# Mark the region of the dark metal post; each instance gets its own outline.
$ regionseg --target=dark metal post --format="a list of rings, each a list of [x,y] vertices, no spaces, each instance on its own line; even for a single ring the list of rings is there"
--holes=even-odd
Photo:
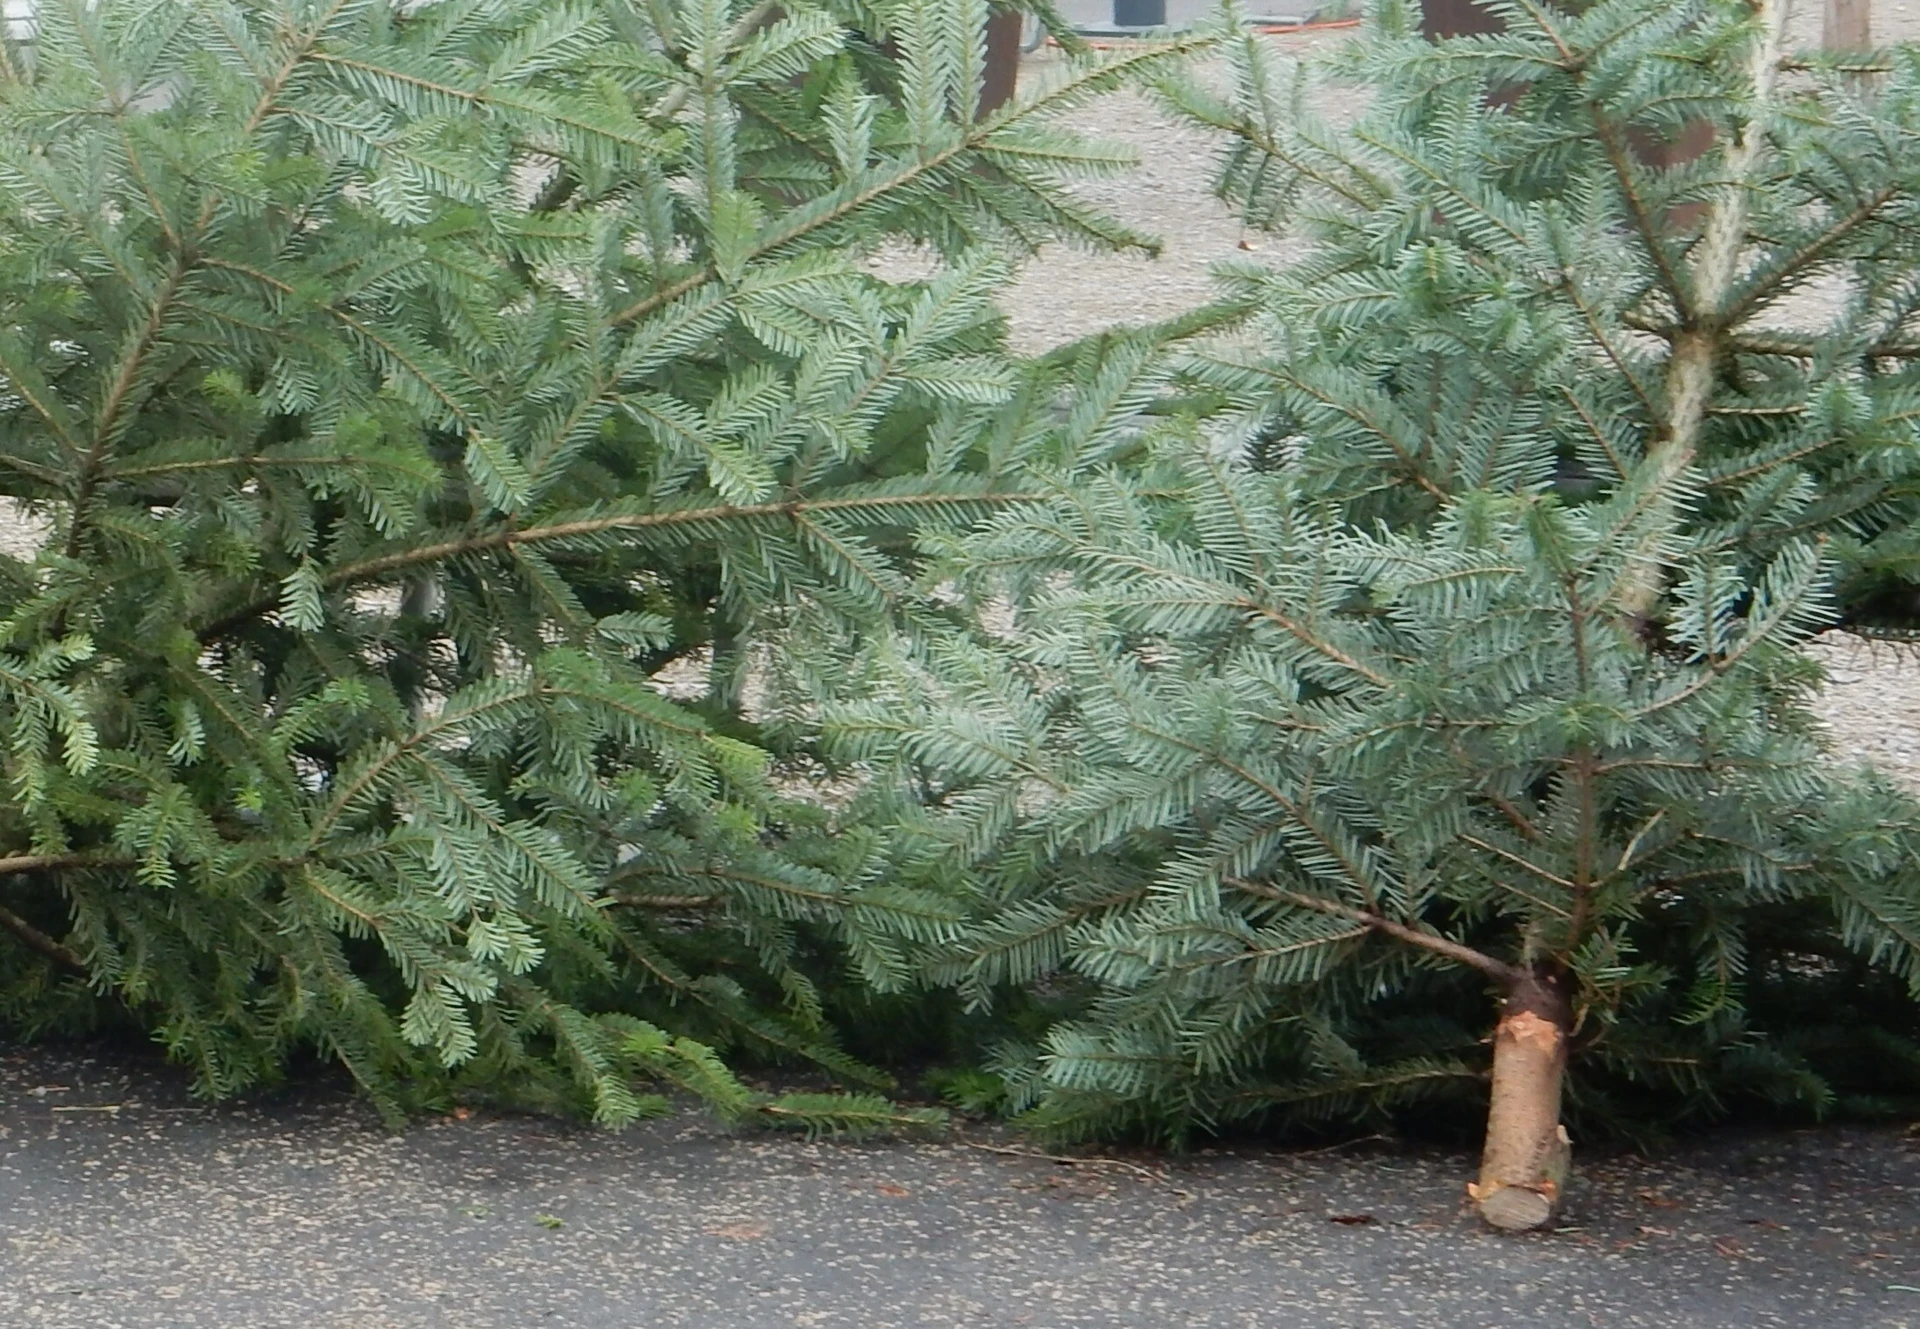
[[[1164,27],[1167,23],[1166,0],[1114,0],[1114,25],[1120,27]]]

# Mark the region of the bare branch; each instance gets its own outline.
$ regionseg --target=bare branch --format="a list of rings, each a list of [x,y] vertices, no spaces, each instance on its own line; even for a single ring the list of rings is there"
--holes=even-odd
[[[0,925],[31,949],[64,968],[83,974],[87,972],[85,962],[79,954],[48,935],[5,907],[0,906]]]
[[[1377,932],[1482,972],[1504,988],[1513,988],[1529,976],[1518,967],[1446,937],[1392,920],[1378,913],[1321,897],[1286,890],[1233,877],[1228,883],[1248,893],[1358,922]]]
[[[28,855],[0,857],[0,876],[46,871],[93,868],[117,869],[137,866],[140,860],[124,856],[104,856],[80,853],[49,855]]]
[[[610,532],[655,529],[719,521],[774,517],[802,518],[808,512],[871,509],[910,509],[974,503],[995,504],[1041,501],[1037,495],[1009,492],[1001,493],[904,494],[689,508],[650,513],[628,513],[527,528],[501,527],[460,539],[403,550],[338,567],[324,577],[325,588],[331,590],[417,567],[514,547],[588,537]],[[201,641],[210,641],[273,608],[281,601],[278,593],[261,597],[195,629]]]

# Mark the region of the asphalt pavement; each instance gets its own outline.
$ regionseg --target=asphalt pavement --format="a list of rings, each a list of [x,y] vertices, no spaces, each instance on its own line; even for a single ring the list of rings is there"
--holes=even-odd
[[[1716,1134],[1660,1159],[1587,1158],[1566,1226],[1551,1235],[1512,1239],[1480,1230],[1460,1203],[1470,1157],[1370,1143],[1312,1153],[1239,1149],[1058,1164],[1011,1137],[976,1132],[945,1141],[854,1145],[724,1132],[692,1113],[612,1136],[553,1120],[476,1112],[387,1132],[349,1095],[311,1086],[251,1105],[204,1107],[185,1097],[179,1075],[118,1051],[0,1050],[0,1327],[26,1329],[514,1329],[552,1325],[594,1329],[954,1326],[1489,1329],[1612,1326],[1756,1329],[1761,1326],[1920,1327],[1920,1137],[1888,1128]]]

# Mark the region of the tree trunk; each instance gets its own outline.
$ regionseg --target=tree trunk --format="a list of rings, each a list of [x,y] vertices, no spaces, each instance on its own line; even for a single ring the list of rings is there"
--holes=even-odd
[[[1559,1120],[1572,1010],[1561,984],[1549,976],[1529,973],[1507,995],[1495,1034],[1491,1102],[1479,1182],[1468,1189],[1483,1219],[1492,1226],[1507,1231],[1534,1230],[1549,1225],[1557,1215],[1565,1191],[1570,1161],[1570,1140]]]

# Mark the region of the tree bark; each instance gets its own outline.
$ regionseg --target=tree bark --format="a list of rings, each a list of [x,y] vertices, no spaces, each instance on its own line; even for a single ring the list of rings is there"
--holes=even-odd
[[[1570,1161],[1570,1140],[1559,1119],[1572,1015],[1571,1004],[1560,982],[1551,976],[1529,972],[1508,991],[1495,1034],[1491,1102],[1479,1181],[1468,1189],[1486,1223],[1505,1232],[1535,1230],[1553,1223],[1563,1201]]]

